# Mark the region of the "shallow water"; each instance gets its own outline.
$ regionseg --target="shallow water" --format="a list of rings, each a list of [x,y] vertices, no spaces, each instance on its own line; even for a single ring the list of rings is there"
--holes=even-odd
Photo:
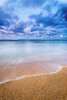
[[[49,68],[51,65],[54,70],[54,67],[56,72],[59,68],[59,66],[62,66],[67,65],[67,41],[0,41],[0,72],[3,72],[3,74],[5,70],[6,72],[6,68],[8,71],[8,66],[9,68],[11,64],[18,65],[22,63],[33,62],[37,61],[43,61],[43,63],[38,62],[38,66],[42,66],[40,67],[47,69],[51,69]],[[16,65],[15,67],[14,65],[11,69],[12,71],[15,70]],[[31,74],[30,72],[29,76]],[[18,67],[20,67],[19,65]],[[35,74],[37,74],[36,72]],[[27,73],[26,75],[28,75]],[[3,81],[5,81],[4,79]],[[20,76],[21,78],[21,75]]]
[[[33,41],[25,41],[27,42],[21,41],[0,41],[0,65],[8,64],[13,63],[18,63],[27,62],[33,60],[40,60],[42,59],[47,60],[51,60],[51,59],[59,57],[61,60],[61,56],[63,61],[64,59],[64,63],[66,61],[67,63],[67,41],[38,41],[40,42],[35,41],[31,42]]]

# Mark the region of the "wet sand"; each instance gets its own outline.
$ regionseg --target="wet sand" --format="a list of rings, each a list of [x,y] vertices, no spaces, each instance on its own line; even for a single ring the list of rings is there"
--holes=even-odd
[[[57,72],[55,71],[59,70],[59,66],[54,63],[54,65],[52,60],[52,62],[50,61],[35,61],[31,62],[18,64],[12,64],[1,66],[0,67],[0,83],[3,82],[4,82],[15,79],[20,77],[24,77],[30,75],[44,74],[52,73],[53,72]]]
[[[62,70],[57,73],[53,74],[44,75],[38,76],[34,76],[28,77],[18,80],[5,83],[1,85],[0,86],[0,100],[67,100],[67,69],[65,66]]]

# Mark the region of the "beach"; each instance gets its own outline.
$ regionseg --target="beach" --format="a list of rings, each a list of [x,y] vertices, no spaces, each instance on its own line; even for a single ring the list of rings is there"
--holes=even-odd
[[[38,41],[40,42],[34,41],[35,42],[31,41],[24,42],[22,41],[1,41],[0,44],[0,100],[67,100],[67,64],[67,41]]]
[[[67,0],[0,0],[0,100],[67,100]]]
[[[65,67],[63,67],[62,70],[61,70],[58,72],[54,74],[43,75],[35,76],[26,77],[22,79],[17,80],[8,82],[5,83],[0,85],[0,100],[67,100],[67,68]]]
[[[0,84],[3,83],[7,82],[8,81],[16,80],[22,78],[27,77],[33,75],[31,76],[35,75],[39,75],[51,73],[54,73],[60,70],[61,70],[62,66],[55,65],[55,62],[53,65],[53,61],[35,61],[31,62],[17,64],[9,64],[4,66],[0,66]]]

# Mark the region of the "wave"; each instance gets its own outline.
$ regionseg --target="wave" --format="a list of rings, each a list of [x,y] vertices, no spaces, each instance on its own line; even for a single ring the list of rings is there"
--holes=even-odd
[[[26,77],[39,76],[46,75],[53,74],[57,73],[62,70],[63,66],[59,66],[59,68],[54,72],[47,73],[39,74],[30,75],[26,75],[14,78],[15,79],[10,79],[3,81],[0,82],[0,85],[5,83],[8,82],[18,80],[22,79]]]

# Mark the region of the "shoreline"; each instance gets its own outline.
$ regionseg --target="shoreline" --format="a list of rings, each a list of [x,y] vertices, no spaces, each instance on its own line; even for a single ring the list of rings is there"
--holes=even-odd
[[[62,67],[62,70],[57,73],[53,74],[43,75],[32,77],[34,76],[30,77],[27,77],[19,80],[8,82],[4,84],[1,84],[0,87],[0,99],[3,100],[67,100],[67,66]]]
[[[1,85],[5,83],[13,81],[20,80],[27,77],[32,77],[39,76],[48,75],[55,74],[62,70],[64,67],[63,66],[59,66],[59,67],[56,71],[56,72],[45,73],[39,74],[28,75],[17,77],[14,79],[10,79],[0,82],[0,86]]]

